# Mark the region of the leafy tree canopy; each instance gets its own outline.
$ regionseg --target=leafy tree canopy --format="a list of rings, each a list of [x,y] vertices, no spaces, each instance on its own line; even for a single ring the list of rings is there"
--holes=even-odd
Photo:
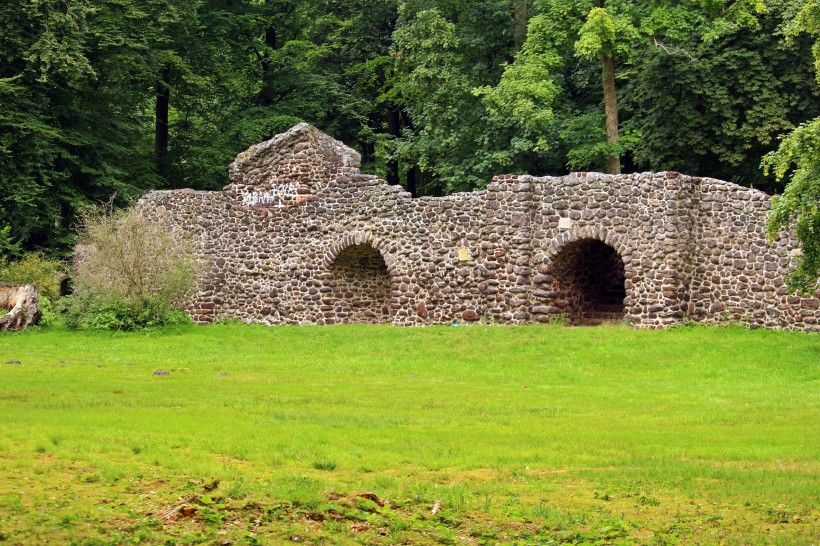
[[[764,168],[768,171],[773,171],[778,180],[789,180],[782,196],[774,198],[769,230],[772,237],[777,236],[779,231],[793,227],[803,252],[795,259],[795,268],[788,280],[791,289],[799,292],[810,293],[817,289],[820,272],[820,116],[799,126],[782,140],[779,147],[764,158]],[[785,26],[787,39],[792,43],[804,32],[814,38],[813,50],[817,81],[820,82],[820,2],[814,0],[806,3],[794,18]]]
[[[780,179],[793,181],[776,205],[778,228],[795,221],[802,241],[811,240],[803,222],[812,204],[814,118],[820,116],[819,86],[812,71],[819,58],[817,0],[650,0],[349,0],[72,0],[5,0],[0,7],[0,252],[12,260],[25,251],[41,250],[55,257],[67,254],[74,240],[78,211],[116,195],[120,206],[151,188],[220,189],[227,181],[226,166],[239,151],[305,120],[360,150],[365,168],[421,196],[480,188],[501,171],[561,175],[570,170],[673,170],[722,178],[771,191]],[[816,263],[805,244],[802,264]],[[767,154],[768,172],[760,168],[760,158]],[[777,149],[778,137],[796,129]]]

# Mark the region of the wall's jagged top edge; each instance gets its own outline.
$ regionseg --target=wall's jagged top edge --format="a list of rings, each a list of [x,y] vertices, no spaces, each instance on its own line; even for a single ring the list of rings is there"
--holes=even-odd
[[[300,181],[301,186],[310,187],[302,190],[307,194],[320,194],[331,185],[335,191],[341,191],[350,186],[389,186],[387,182],[373,175],[359,174],[361,158],[356,151],[304,121],[264,142],[256,144],[239,154],[229,166],[231,181],[222,191],[196,191],[191,189],[173,190],[155,190],[144,197],[156,195],[155,199],[161,195],[185,193],[211,194],[242,193],[257,188],[269,190],[269,186],[284,182]],[[701,193],[707,194],[716,190],[728,190],[747,193],[754,200],[769,200],[770,196],[762,191],[745,187],[734,183],[712,178],[691,176],[672,171],[644,172],[615,175],[596,172],[575,172],[561,176],[535,176],[527,174],[514,175],[506,174],[493,177],[485,189],[439,197],[424,196],[419,199],[431,204],[441,199],[443,203],[453,199],[484,195],[487,191],[502,190],[512,185],[524,184],[556,185],[597,181],[620,182],[677,179],[683,183],[698,187]],[[307,158],[318,167],[308,174],[304,173],[290,173],[281,167],[293,156],[302,161]],[[323,178],[312,184],[304,182],[309,177]],[[400,194],[404,189],[396,189]]]
[[[770,200],[772,196],[764,191],[758,189],[746,187],[741,185],[719,179],[708,177],[702,177],[699,179],[701,186],[705,186],[704,191],[712,191],[716,189],[743,191],[749,194],[753,199],[766,200]],[[708,190],[705,188],[711,188]]]
[[[273,150],[281,150],[292,144],[303,142],[317,144],[329,143],[331,149],[335,148],[339,149],[339,155],[345,157],[343,161],[347,161],[350,165],[360,162],[360,156],[356,151],[331,137],[310,124],[303,122],[295,125],[287,131],[279,134],[266,141],[255,144],[237,155],[235,159],[229,166],[229,170],[235,170],[242,169],[243,165]]]
[[[259,181],[258,176],[254,176],[254,171],[261,169],[276,169],[281,167],[287,156],[308,157],[330,174],[337,174],[358,172],[361,164],[361,157],[356,151],[312,126],[303,122],[267,141],[253,145],[238,155],[228,168],[231,183],[224,189],[230,190],[232,186],[240,184],[254,184]]]

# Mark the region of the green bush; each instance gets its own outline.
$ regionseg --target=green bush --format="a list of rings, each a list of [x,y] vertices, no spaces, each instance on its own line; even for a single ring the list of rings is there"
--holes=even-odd
[[[100,213],[86,216],[75,258],[74,295],[65,304],[65,321],[69,328],[130,331],[192,322],[180,309],[189,297],[193,286],[197,264],[191,253],[191,243],[181,233],[168,229],[160,223],[146,220],[134,208],[125,211]]]
[[[39,301],[41,316],[37,324],[38,326],[45,327],[52,325],[56,319],[56,315],[52,301],[48,296],[40,295],[39,297]]]
[[[60,283],[65,276],[63,262],[45,257],[41,252],[26,253],[20,260],[10,262],[0,258],[0,282],[12,284],[33,285],[37,286],[41,297],[45,297],[51,300],[56,300],[60,294]]]
[[[188,314],[176,309],[168,309],[163,303],[158,301],[135,309],[129,302],[99,301],[92,298],[73,296],[65,299],[64,312],[64,319],[66,326],[72,329],[105,330],[124,331],[147,330],[164,327],[191,324],[192,320]]]
[[[65,296],[56,302],[56,312],[62,318],[65,325],[71,329],[80,329],[81,317],[81,306],[77,304],[75,296]]]

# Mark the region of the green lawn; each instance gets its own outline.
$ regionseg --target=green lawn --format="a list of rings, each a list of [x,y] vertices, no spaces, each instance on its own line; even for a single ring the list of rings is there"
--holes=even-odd
[[[189,543],[278,544],[282,543],[625,544],[817,544],[820,540],[820,335],[703,328],[640,332],[623,327],[565,328],[556,326],[399,328],[370,326],[280,327],[217,325],[152,335],[76,333],[56,328],[0,335],[0,543]]]

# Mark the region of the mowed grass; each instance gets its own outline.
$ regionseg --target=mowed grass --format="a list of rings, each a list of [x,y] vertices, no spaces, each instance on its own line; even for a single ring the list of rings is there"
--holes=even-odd
[[[556,326],[395,328],[374,326],[276,327],[218,324],[150,335],[77,333],[55,328],[0,335],[0,543],[257,543],[646,544],[817,544],[820,540],[818,497],[820,490],[820,337],[811,334],[702,328],[639,332],[625,327],[565,328]]]

